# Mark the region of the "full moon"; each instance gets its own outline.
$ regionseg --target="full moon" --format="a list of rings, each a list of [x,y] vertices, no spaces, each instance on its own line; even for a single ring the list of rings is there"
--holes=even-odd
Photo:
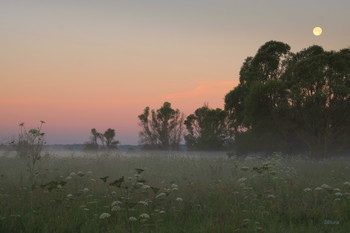
[[[315,27],[313,30],[313,34],[316,36],[320,36],[322,33],[322,28],[320,27]]]

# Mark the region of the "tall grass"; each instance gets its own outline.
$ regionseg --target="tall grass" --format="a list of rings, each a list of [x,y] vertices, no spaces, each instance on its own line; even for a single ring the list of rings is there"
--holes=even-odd
[[[0,232],[24,232],[28,233],[65,232],[89,233],[104,232],[187,232],[294,232],[347,232],[350,227],[350,160],[344,159],[331,159],[319,161],[297,158],[286,158],[276,155],[266,158],[235,158],[227,159],[214,153],[193,156],[177,153],[131,154],[134,156],[118,155],[93,155],[79,156],[68,151],[62,156],[47,156],[42,158],[38,164],[38,173],[35,178],[38,185],[32,192],[25,163],[20,159],[5,157],[0,157]]]

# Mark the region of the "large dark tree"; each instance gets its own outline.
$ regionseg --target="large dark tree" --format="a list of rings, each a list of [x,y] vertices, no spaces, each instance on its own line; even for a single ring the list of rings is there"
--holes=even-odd
[[[338,153],[349,149],[350,137],[350,55],[349,49],[345,49],[338,52],[327,52],[318,46],[312,46],[298,53],[293,54],[289,52],[289,46],[280,42],[270,41],[261,47],[255,56],[247,58],[241,69],[240,76],[240,84],[225,97],[225,108],[229,115],[231,126],[235,136],[236,148],[240,153],[257,152],[283,151],[292,153],[307,151],[316,156],[322,156],[332,153]]]
[[[285,115],[290,129],[302,142],[306,144],[312,155],[319,156],[344,152],[350,148],[350,49],[344,49],[337,52],[333,51],[324,51],[320,46],[312,46],[294,55],[290,60],[283,79],[287,86],[288,114]]]
[[[197,109],[194,114],[189,115],[186,120],[185,123],[188,133],[185,137],[186,144],[189,149],[206,150],[219,150],[224,148],[225,140],[227,134],[225,118],[226,120],[226,115],[224,111],[218,108],[216,109],[210,109],[207,105]]]
[[[228,114],[229,122],[229,126],[234,137],[236,149],[238,153],[258,152],[262,151],[265,152],[275,150],[276,140],[280,141],[281,136],[276,123],[271,114],[271,110],[280,98],[281,92],[274,95],[267,93],[267,96],[263,97],[264,93],[276,88],[280,92],[281,86],[279,81],[286,68],[286,62],[291,55],[290,50],[290,46],[284,43],[275,41],[269,41],[259,49],[254,57],[248,57],[243,64],[240,71],[240,84],[231,91],[225,97],[225,109]]]
[[[183,130],[184,115],[177,109],[172,109],[170,102],[164,102],[162,107],[157,110],[150,110],[149,106],[145,108],[143,113],[138,116],[139,120],[140,120],[139,124],[142,129],[139,134],[140,138],[140,142],[145,148],[152,149],[159,149],[163,150],[174,149],[178,149],[180,144]]]

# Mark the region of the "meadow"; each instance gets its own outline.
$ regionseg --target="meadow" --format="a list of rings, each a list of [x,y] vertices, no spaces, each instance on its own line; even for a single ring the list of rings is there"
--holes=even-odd
[[[0,157],[0,233],[24,232],[29,233],[110,233],[114,232],[139,233],[161,232],[172,233],[270,232],[293,233],[349,232],[350,226],[350,158],[332,158],[320,160],[313,160],[300,157],[290,157],[276,154],[266,157],[227,157],[224,152],[201,153],[177,152],[122,152],[86,154],[82,152],[58,151],[46,153],[37,164],[35,174],[31,180],[27,169],[27,161],[4,153]]]

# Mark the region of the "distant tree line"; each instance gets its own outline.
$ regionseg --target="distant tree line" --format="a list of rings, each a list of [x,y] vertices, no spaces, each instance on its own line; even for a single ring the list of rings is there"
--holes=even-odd
[[[189,150],[216,150],[227,149],[234,150],[237,154],[258,153],[268,153],[276,151],[292,154],[299,153],[309,153],[314,156],[322,156],[350,152],[350,49],[344,49],[337,51],[324,51],[322,47],[315,45],[296,53],[292,53],[288,44],[275,41],[269,41],[259,48],[255,56],[246,58],[240,70],[240,84],[225,95],[225,109],[212,109],[205,105],[199,108],[185,119],[183,114],[177,109],[173,109],[170,103],[166,102],[157,110],[151,110],[147,106],[142,114],[138,116],[141,129],[140,134],[140,142],[145,148],[154,149],[177,149],[183,137]]]

